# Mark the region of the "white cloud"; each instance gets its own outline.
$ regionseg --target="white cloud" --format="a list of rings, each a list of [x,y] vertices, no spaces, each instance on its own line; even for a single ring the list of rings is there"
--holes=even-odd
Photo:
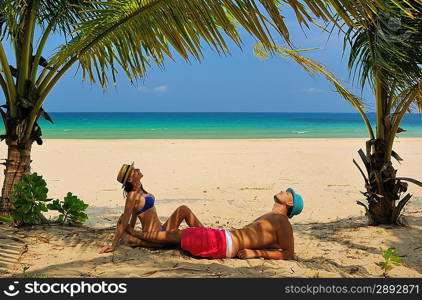
[[[138,86],[138,90],[143,93],[145,93],[149,92],[149,89],[147,87],[143,86],[139,87]]]
[[[137,90],[141,92],[142,93],[147,93],[151,92],[160,93],[166,93],[168,90],[168,86],[166,85],[161,85],[153,88],[149,88],[145,86],[138,87]]]
[[[309,93],[323,93],[327,92],[327,91],[323,89],[317,88],[311,87],[313,88],[307,88],[299,90],[302,92]]]
[[[166,85],[160,85],[162,86],[158,86],[154,88],[154,91],[158,93],[164,93],[168,91],[168,86]]]

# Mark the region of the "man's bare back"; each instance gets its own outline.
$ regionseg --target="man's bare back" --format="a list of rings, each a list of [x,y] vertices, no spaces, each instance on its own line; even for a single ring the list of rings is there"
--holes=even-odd
[[[240,258],[252,258],[250,254],[255,254],[254,258],[258,256],[263,257],[268,255],[280,257],[284,259],[292,259],[294,254],[294,244],[292,227],[286,215],[270,212],[260,217],[250,224],[240,229],[234,230],[230,232],[233,240],[233,256],[239,256],[238,253],[242,249],[245,257]],[[246,250],[256,250],[258,249],[279,249],[277,250],[267,250],[264,252],[277,251],[282,251],[283,253],[272,252],[271,254],[262,252],[256,253]]]

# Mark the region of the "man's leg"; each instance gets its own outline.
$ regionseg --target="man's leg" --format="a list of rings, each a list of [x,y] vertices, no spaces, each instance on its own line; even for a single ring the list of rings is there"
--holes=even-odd
[[[163,224],[163,228],[167,231],[177,230],[182,222],[185,221],[189,227],[204,227],[202,223],[199,220],[193,213],[190,208],[185,205],[181,205],[183,206],[178,207],[171,215],[167,221]]]
[[[142,232],[134,231],[130,233],[133,236],[146,242],[163,245],[163,246],[172,245],[176,245],[180,244],[181,239],[182,235],[182,230],[173,230],[173,231],[151,232]]]
[[[160,248],[165,246],[167,246],[162,244],[145,241],[135,236],[125,232],[126,233],[123,233],[121,240],[122,244],[124,244],[133,247],[143,247]]]

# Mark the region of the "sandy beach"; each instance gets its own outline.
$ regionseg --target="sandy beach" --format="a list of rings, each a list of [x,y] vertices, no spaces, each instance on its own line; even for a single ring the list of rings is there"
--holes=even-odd
[[[19,276],[25,266],[30,267],[26,272],[35,276],[58,277],[381,277],[383,272],[377,264],[383,260],[379,248],[394,248],[404,261],[403,265],[394,267],[388,274],[392,277],[422,277],[422,189],[409,183],[409,191],[414,195],[405,211],[408,227],[385,226],[367,227],[363,208],[355,204],[357,200],[362,200],[363,181],[352,161],[353,157],[360,162],[357,150],[364,146],[365,139],[282,139],[278,140],[45,140],[43,146],[34,145],[32,153],[32,171],[43,175],[48,185],[50,198],[62,198],[70,191],[91,206],[87,210],[89,219],[83,227],[66,227],[54,225],[43,225],[32,228],[12,228],[2,225],[0,229],[0,277]],[[112,239],[116,222],[123,210],[124,200],[120,186],[116,179],[121,164],[134,161],[142,171],[144,187],[156,196],[156,204],[159,215],[163,222],[171,212],[182,204],[188,205],[207,227],[242,227],[271,209],[274,193],[292,186],[305,198],[304,212],[291,220],[295,234],[295,246],[296,260],[286,261],[225,259],[217,260],[198,259],[188,256],[177,248],[158,250],[121,246],[113,253],[99,255],[97,250]],[[398,138],[394,149],[405,160],[400,164],[394,162],[399,171],[398,175],[421,180],[422,138]],[[4,143],[0,150],[1,157],[7,157]]]

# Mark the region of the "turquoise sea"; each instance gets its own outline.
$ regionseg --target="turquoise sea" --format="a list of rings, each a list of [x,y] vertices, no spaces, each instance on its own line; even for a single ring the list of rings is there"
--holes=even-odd
[[[367,132],[358,113],[349,113],[50,113],[54,123],[53,125],[41,119],[40,123],[43,133],[43,138],[50,139],[156,139],[256,139],[281,138],[340,138],[367,137]],[[412,114],[405,117],[401,127],[408,131],[398,135],[402,137],[422,137],[422,114]],[[374,122],[375,114],[369,114],[370,120]]]

